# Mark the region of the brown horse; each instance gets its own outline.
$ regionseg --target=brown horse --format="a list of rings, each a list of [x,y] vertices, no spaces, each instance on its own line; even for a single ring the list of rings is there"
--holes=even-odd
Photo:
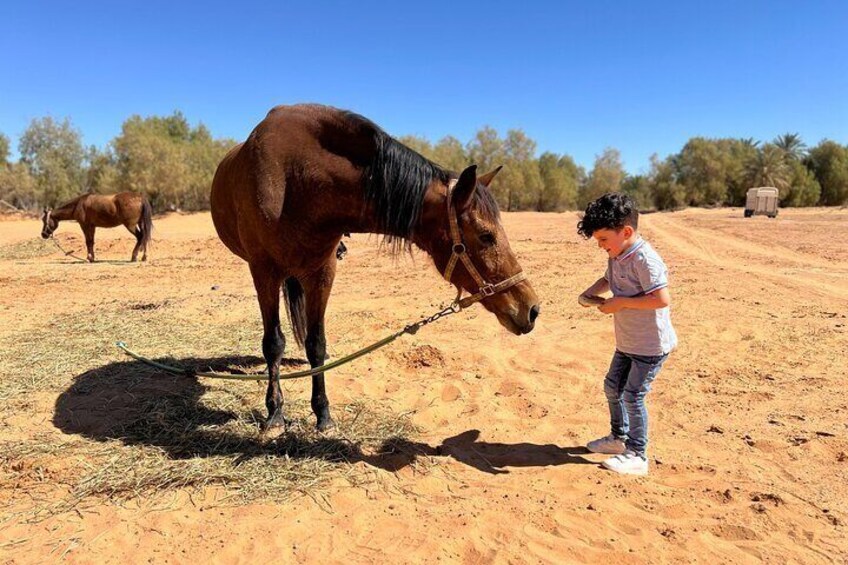
[[[219,165],[212,184],[211,203],[213,221],[220,238],[231,251],[248,262],[257,293],[264,327],[262,346],[270,377],[265,401],[269,414],[265,429],[286,427],[278,372],[285,345],[279,314],[281,286],[296,342],[304,346],[312,368],[326,362],[324,316],[336,269],[336,250],[343,233],[382,233],[395,252],[416,246],[428,253],[443,276],[458,288],[477,293],[475,298],[515,335],[531,332],[539,312],[538,299],[512,252],[500,221],[498,207],[488,187],[498,170],[478,178],[475,165],[456,175],[433,163],[396,141],[369,120],[352,113],[316,104],[274,107],[244,142],[232,149]],[[313,376],[311,404],[320,431],[333,426],[323,373]]]
[[[66,203],[54,210],[44,208],[42,217],[43,225],[41,236],[45,239],[50,238],[58,226],[59,221],[68,220],[76,220],[80,225],[85,237],[88,262],[95,262],[94,237],[96,227],[109,228],[124,225],[136,238],[136,244],[132,252],[131,261],[136,262],[139,249],[143,250],[142,261],[147,260],[147,249],[152,233],[152,207],[143,195],[132,192],[124,192],[112,195],[84,194]]]

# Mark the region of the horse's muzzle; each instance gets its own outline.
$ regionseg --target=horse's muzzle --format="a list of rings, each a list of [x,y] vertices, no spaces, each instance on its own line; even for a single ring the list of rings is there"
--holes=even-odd
[[[528,323],[525,327],[526,331],[523,333],[528,333],[534,329],[535,322],[538,317],[540,313],[540,306],[537,304],[530,308],[528,315]]]

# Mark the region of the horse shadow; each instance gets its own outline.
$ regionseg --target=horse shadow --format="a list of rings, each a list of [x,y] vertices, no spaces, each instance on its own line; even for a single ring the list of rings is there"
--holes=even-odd
[[[526,443],[506,444],[479,441],[480,430],[469,430],[445,439],[437,447],[396,436],[387,439],[374,449],[364,450],[361,445],[348,439],[323,435],[296,425],[273,442],[263,441],[258,431],[264,416],[257,410],[246,408],[236,395],[221,404],[227,408],[209,407],[202,400],[212,389],[197,378],[166,374],[139,361],[133,360],[110,363],[75,376],[73,383],[57,397],[53,418],[54,425],[63,432],[105,442],[117,440],[128,446],[151,446],[159,448],[172,460],[199,457],[232,456],[235,466],[255,457],[274,456],[293,458],[320,458],[332,462],[362,463],[394,473],[413,464],[421,457],[448,457],[486,473],[494,474],[507,473],[509,467],[531,467],[570,464],[595,464],[580,456],[588,452],[584,448]],[[157,359],[163,363],[219,372],[244,372],[239,368],[264,364],[263,359],[254,355],[209,358]],[[230,424],[246,419],[256,427],[256,433],[246,433]],[[300,359],[283,359],[283,366],[295,367],[307,361]],[[218,389],[213,394],[227,394]]]

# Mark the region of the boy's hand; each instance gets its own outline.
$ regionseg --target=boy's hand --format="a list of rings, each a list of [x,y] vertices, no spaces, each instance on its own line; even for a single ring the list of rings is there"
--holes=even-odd
[[[598,306],[604,303],[604,299],[600,297],[584,293],[578,296],[578,302],[582,307]]]
[[[598,308],[602,313],[608,314],[612,314],[620,311],[625,309],[624,301],[619,297],[614,297],[607,299],[604,303],[599,305]]]

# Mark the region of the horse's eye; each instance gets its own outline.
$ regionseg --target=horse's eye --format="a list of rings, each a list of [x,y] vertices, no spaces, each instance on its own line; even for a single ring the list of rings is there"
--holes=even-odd
[[[495,244],[495,235],[489,232],[485,232],[481,234],[480,233],[479,238],[480,242],[487,246]]]

